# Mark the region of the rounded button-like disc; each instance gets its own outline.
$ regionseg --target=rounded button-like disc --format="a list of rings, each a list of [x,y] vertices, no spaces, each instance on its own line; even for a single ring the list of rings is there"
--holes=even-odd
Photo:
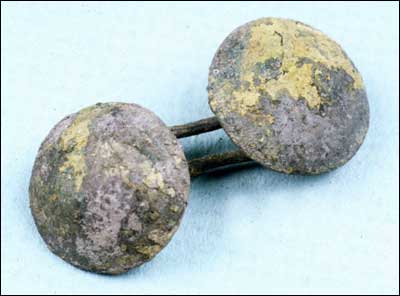
[[[68,262],[83,269],[101,273],[118,274],[141,264],[155,256],[169,241],[177,229],[187,203],[190,179],[186,160],[180,145],[175,137],[159,118],[146,109],[134,104],[108,103],[91,106],[65,118],[54,127],[40,147],[33,169],[30,186],[30,206],[38,230],[51,251]]]
[[[369,110],[366,92],[360,74],[340,46],[321,32],[297,21],[272,18],[264,18],[246,24],[233,31],[221,44],[210,66],[208,91],[210,107],[231,139],[251,158],[272,169],[287,173],[318,174],[335,168],[347,162],[356,152],[362,143],[368,129],[369,119]]]

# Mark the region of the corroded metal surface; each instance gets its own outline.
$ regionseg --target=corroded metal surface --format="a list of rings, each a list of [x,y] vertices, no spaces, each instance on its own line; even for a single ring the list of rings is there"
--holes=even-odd
[[[200,134],[203,133],[213,131],[221,128],[221,126],[219,120],[214,116],[212,117],[203,119],[186,124],[173,126],[170,128],[171,130],[177,138],[182,138]]]
[[[360,74],[340,46],[318,30],[296,21],[272,18],[264,18],[246,24],[238,28],[229,35],[220,46],[210,66],[208,91],[210,106],[233,141],[253,159],[270,168],[287,173],[318,174],[335,168],[347,162],[356,152],[362,143],[368,129],[369,119],[369,108],[365,89]]]
[[[74,265],[83,269],[101,273],[118,274],[143,263],[155,256],[169,241],[177,229],[187,203],[190,180],[186,161],[180,145],[173,134],[153,113],[135,104],[110,103],[108,104],[97,104],[65,118],[54,127],[40,147],[33,169],[30,186],[30,205],[38,230],[52,252]]]

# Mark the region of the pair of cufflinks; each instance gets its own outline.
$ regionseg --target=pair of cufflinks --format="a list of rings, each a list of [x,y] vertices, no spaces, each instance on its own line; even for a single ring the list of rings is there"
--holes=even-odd
[[[209,104],[216,117],[169,128],[152,112],[136,104],[122,103],[100,103],[68,116],[55,125],[41,145],[33,169],[30,184],[30,207],[39,232],[51,251],[74,266],[98,273],[119,274],[150,260],[164,248],[177,230],[188,201],[190,178],[219,167],[240,162],[255,161],[270,169],[289,174],[294,173],[315,175],[329,171],[343,165],[357,152],[367,133],[369,122],[368,100],[361,76],[349,58],[338,44],[316,29],[297,21],[274,18],[264,18],[247,23],[234,30],[219,47],[210,66],[208,88]],[[239,150],[188,161],[177,139],[217,129],[222,127]]]

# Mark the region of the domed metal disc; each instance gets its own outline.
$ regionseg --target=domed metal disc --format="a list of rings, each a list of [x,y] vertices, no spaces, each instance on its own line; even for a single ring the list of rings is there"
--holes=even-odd
[[[41,235],[52,252],[68,262],[83,269],[101,273],[118,274],[147,261],[156,255],[169,241],[177,229],[187,203],[190,179],[184,154],[176,138],[157,116],[136,104],[111,103],[93,105],[65,118],[54,127],[40,147],[33,169],[30,186],[30,203],[35,222]]]
[[[210,107],[231,139],[251,158],[272,169],[287,173],[318,174],[335,168],[347,162],[356,152],[364,140],[369,125],[369,110],[366,92],[360,74],[340,46],[318,30],[296,21],[272,18],[264,18],[246,24],[233,31],[220,46],[210,66],[208,91]]]

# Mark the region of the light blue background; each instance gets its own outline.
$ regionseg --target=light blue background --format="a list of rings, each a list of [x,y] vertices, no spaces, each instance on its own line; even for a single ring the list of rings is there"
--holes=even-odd
[[[399,3],[109,3],[17,3],[1,2],[1,9],[1,232],[1,293],[314,293],[399,293],[399,152],[399,28]],[[366,141],[356,156],[345,166],[329,174],[317,177],[288,176],[257,167],[197,178],[192,182],[189,205],[180,229],[169,245],[150,263],[121,276],[109,277],[81,271],[67,264],[47,250],[33,223],[28,204],[28,187],[31,170],[38,147],[52,126],[66,115],[97,102],[115,101],[134,102],[151,109],[170,125],[196,120],[211,115],[207,102],[207,77],[209,64],[220,42],[236,27],[248,21],[265,16],[293,18],[319,28],[343,46],[362,74],[368,91],[371,113],[371,125]],[[185,151],[191,157],[233,148],[223,132],[218,131],[183,140]]]

